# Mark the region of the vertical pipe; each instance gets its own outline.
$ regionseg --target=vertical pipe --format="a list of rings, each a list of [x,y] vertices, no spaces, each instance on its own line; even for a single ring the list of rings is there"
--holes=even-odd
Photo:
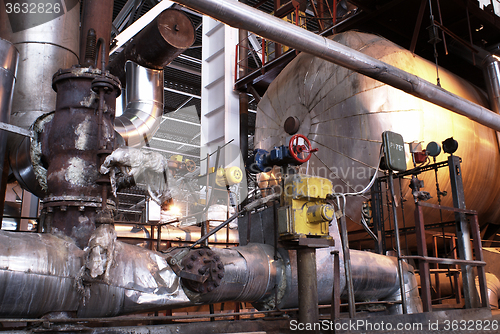
[[[483,252],[479,227],[477,214],[474,214],[471,218],[471,232],[473,240],[474,247],[474,251],[477,261],[484,261]],[[490,307],[488,295],[488,291],[486,277],[485,266],[478,266],[477,271],[479,286],[481,297],[481,307]]]
[[[341,235],[342,249],[344,256],[344,264],[348,297],[349,317],[354,319],[355,315],[355,300],[354,291],[353,278],[351,268],[351,262],[347,231],[345,213],[340,219],[341,231]]]
[[[245,92],[239,92],[239,105],[240,123],[239,127],[240,131],[240,149],[242,158],[245,163],[248,156],[248,105],[249,103],[248,98],[248,94]],[[239,32],[239,45],[238,56],[239,70],[238,77],[243,78],[247,73],[248,63],[248,59],[247,55],[249,50],[248,31],[240,29]]]
[[[375,242],[375,249],[376,253],[381,254],[385,254],[385,236],[384,219],[383,215],[384,213],[382,196],[381,183],[380,179],[377,178],[371,188],[372,213],[375,233],[378,239]]]
[[[16,80],[16,75],[19,58],[19,53],[15,47],[9,42],[0,38],[0,122],[9,123],[12,106],[14,87]],[[7,132],[3,130],[0,130],[0,212],[0,218],[3,218],[3,210],[6,187],[8,171],[8,164],[6,163],[7,151]]]
[[[419,267],[421,282],[421,295],[423,306],[424,312],[432,312],[432,305],[430,288],[430,284],[429,263],[423,260],[419,260]],[[425,234],[424,222],[423,218],[423,214],[421,206],[420,206],[417,201],[415,209],[415,230],[417,241],[418,256],[427,256],[427,252]]]
[[[262,68],[263,68],[266,62],[265,57],[265,51],[266,45],[265,40],[266,39],[262,38],[262,45],[261,49],[262,57]],[[264,69],[261,70],[264,71]]]
[[[452,111],[493,129],[500,131],[500,116],[481,106],[456,95],[417,76],[345,46],[274,17],[267,15],[256,9],[245,5],[233,0],[175,0],[175,2],[180,3],[192,9],[199,11],[233,27],[244,29],[257,33],[264,38],[273,40],[298,50],[303,51],[370,77],[422,99]]]
[[[331,252],[334,258],[333,269],[333,288],[332,293],[331,316],[331,321],[338,319],[340,315],[340,297],[341,293],[340,288],[340,261],[339,252],[340,251],[336,250]]]
[[[319,322],[318,299],[317,279],[316,256],[315,248],[303,247],[297,250],[297,261],[298,283],[299,315],[299,322],[306,324],[306,323],[311,324]]]
[[[442,303],[441,296],[441,288],[440,283],[439,274],[437,271],[435,274],[436,289],[436,293],[439,305],[440,304]],[[433,239],[434,255],[437,259],[439,257],[438,250],[438,246],[437,235],[433,235]],[[443,244],[446,245],[446,239],[444,234],[443,237]],[[434,267],[439,270],[439,263],[436,263]]]
[[[394,219],[394,232],[395,236],[396,250],[398,261],[398,272],[400,287],[401,295],[401,299],[403,314],[407,313],[406,299],[404,279],[402,264],[400,244],[399,228],[398,223],[396,203],[396,199],[394,193],[393,177],[392,170],[389,174],[389,184],[392,200],[392,208]]]
[[[500,64],[498,56],[489,55],[484,58],[483,63],[483,70],[491,109],[498,114],[500,114]],[[496,132],[498,144],[500,149],[500,132]]]
[[[454,208],[466,209],[464,192],[461,173],[460,158],[456,156],[450,155],[448,159],[451,186],[453,199]],[[458,254],[460,259],[467,260],[473,260],[473,256],[470,238],[469,225],[464,213],[455,213]],[[480,306],[479,297],[476,288],[473,267],[469,265],[462,265],[461,268],[462,273],[465,307],[468,308],[475,308]]]
[[[113,8],[114,0],[85,0],[83,2],[80,37],[80,47],[79,58],[82,63],[85,58],[85,46],[88,32],[91,28],[95,30],[96,35],[96,39],[103,38],[107,49],[109,49],[111,35]],[[105,59],[104,60],[107,65],[108,61],[109,55],[106,51],[104,55]],[[98,55],[97,64],[100,64],[102,55]]]

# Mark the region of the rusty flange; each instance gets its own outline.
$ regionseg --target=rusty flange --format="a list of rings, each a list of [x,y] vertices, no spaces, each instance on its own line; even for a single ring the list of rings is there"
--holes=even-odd
[[[210,292],[219,286],[224,275],[224,266],[220,259],[220,257],[208,248],[201,248],[192,249],[183,259],[181,263],[183,269],[182,271],[198,275],[206,276],[206,280],[202,282],[193,281],[186,278],[182,278],[182,281],[185,286],[192,291],[200,293],[205,293]]]

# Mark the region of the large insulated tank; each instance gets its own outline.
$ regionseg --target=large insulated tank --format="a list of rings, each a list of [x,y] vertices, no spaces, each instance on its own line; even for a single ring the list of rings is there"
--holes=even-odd
[[[375,171],[379,157],[382,132],[389,130],[402,134],[405,143],[421,143],[423,148],[431,141],[441,142],[451,136],[458,141],[459,147],[455,154],[462,158],[462,171],[467,208],[477,210],[480,214],[480,223],[495,222],[499,216],[500,177],[498,179],[499,147],[495,132],[466,118],[363,75],[305,53],[301,54],[289,64],[273,82],[258,105],[255,138],[255,148],[269,149],[278,145],[287,144],[291,136],[284,131],[284,121],[294,115],[300,122],[298,133],[305,135],[319,151],[311,157],[309,163],[302,166],[302,171],[331,179],[336,192],[343,193],[358,191],[364,188]],[[360,32],[349,31],[332,36],[333,40],[418,76],[430,82],[436,82],[436,68],[434,64],[379,36]],[[440,68],[439,73],[442,88],[483,106],[488,106],[486,94],[460,77]],[[346,209],[349,230],[361,230],[360,221],[362,202],[367,200],[368,196],[348,197]],[[408,180],[403,180],[401,189],[404,197],[405,225],[413,225],[413,199]],[[443,199],[442,205],[453,206],[450,186],[448,168],[441,168],[438,173],[440,189],[449,192]],[[437,203],[436,184],[434,172],[427,172],[419,177],[424,180],[426,190],[433,196],[430,203]],[[439,212],[426,210],[426,223],[440,221]],[[408,145],[405,145],[408,169],[413,167]],[[446,160],[448,155],[441,153],[436,161]],[[443,220],[453,220],[453,215],[444,215]],[[399,188],[395,188],[399,200]]]

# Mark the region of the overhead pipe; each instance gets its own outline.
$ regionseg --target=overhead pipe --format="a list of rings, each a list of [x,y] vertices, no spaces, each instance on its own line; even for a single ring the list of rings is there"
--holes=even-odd
[[[163,68],[193,44],[196,36],[194,27],[188,16],[179,10],[169,8],[165,10],[138,34],[127,46],[124,50],[113,59],[107,67],[111,74],[117,76],[126,88],[126,93],[122,97],[123,114],[115,119],[115,129],[123,138],[127,146],[139,147],[148,143],[159,128],[164,110],[164,83]]]
[[[87,38],[89,30],[93,29],[94,36],[96,41],[102,38],[107,49],[110,44],[112,26],[113,10],[114,0],[84,0],[82,6],[82,10],[80,36],[79,59],[82,66],[87,67],[92,64],[86,62],[87,59],[86,52],[90,51],[87,43],[88,39]],[[109,53],[97,54],[94,49],[94,55],[98,56],[96,64],[101,64],[101,58],[104,57],[104,63],[108,63]]]
[[[125,140],[129,146],[141,146],[148,142],[160,126],[163,109],[163,66],[170,62],[194,42],[195,34],[193,25],[187,15],[178,10],[171,9],[164,12],[139,34],[125,51],[123,56],[118,56],[108,69],[117,70],[122,78],[125,72],[125,61],[130,58],[154,69],[141,68],[137,65],[128,65],[130,69],[127,80],[131,83],[123,97],[125,101],[123,115],[115,119],[115,129]],[[28,128],[41,115],[55,109],[55,93],[50,85],[43,82],[51,82],[52,76],[59,68],[67,68],[78,61],[78,23],[79,7],[77,6],[63,16],[42,26],[15,33],[7,26],[8,18],[1,19],[6,13],[0,12],[0,36],[7,36],[22,47],[22,54],[25,59],[20,67],[21,85],[16,89],[35,93],[33,81],[42,77],[42,90],[38,89],[34,99],[31,93],[29,100],[18,93],[14,95],[13,124]],[[26,189],[41,198],[45,196],[44,168],[36,161],[32,161],[32,154],[40,144],[30,138],[18,136],[9,141],[11,167],[19,183]],[[99,14],[96,8],[101,5],[94,1],[84,6],[84,19],[82,33],[82,61],[87,58],[84,50],[89,48],[87,34],[83,30],[93,28],[96,38],[104,33],[109,22],[98,23],[87,18],[98,16],[107,18],[108,14]],[[39,64],[41,60],[29,55],[34,52],[43,53],[40,47],[48,48],[52,57],[43,57],[43,63]],[[32,40],[47,41],[47,44],[33,43]],[[154,50],[146,46],[154,42]],[[92,60],[92,65],[99,61]],[[43,75],[36,72],[43,71]]]
[[[126,76],[125,71],[125,63],[130,60],[144,67],[152,69],[161,70],[170,63],[178,56],[193,44],[196,36],[194,27],[190,19],[184,12],[170,8],[165,10],[132,39],[122,52],[121,52],[111,61],[107,67],[110,73],[118,77],[123,84]]]
[[[310,54],[334,63],[382,82],[417,97],[459,114],[495,130],[500,132],[500,115],[496,114],[490,110],[456,95],[438,86],[400,69],[326,38],[315,34],[297,26],[274,17],[234,0],[174,0],[178,3],[209,16],[233,27],[250,31],[265,38]]]
[[[488,94],[490,102],[490,106],[492,110],[498,114],[500,114],[500,57],[495,55],[488,54],[483,60],[483,66]],[[497,132],[497,136],[500,141],[500,136]]]

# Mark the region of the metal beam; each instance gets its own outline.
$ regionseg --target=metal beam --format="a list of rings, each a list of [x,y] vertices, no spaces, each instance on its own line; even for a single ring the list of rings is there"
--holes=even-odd
[[[200,149],[200,145],[186,143],[178,141],[167,139],[155,137],[153,137],[152,140],[155,140],[170,143],[186,146],[187,146],[191,147]]]
[[[178,154],[189,157],[193,158],[200,159],[200,157],[195,155],[188,154],[181,152],[177,152],[169,150],[160,149],[151,147],[144,146],[143,148],[146,149],[167,153],[174,154]]]
[[[167,120],[171,121],[175,121],[187,124],[199,126],[202,124],[198,123],[197,123],[185,120],[179,119],[174,118],[170,117],[164,115],[163,117],[162,115],[162,123]]]
[[[175,89],[167,87],[164,87],[164,90],[167,91],[171,92],[176,93],[187,96],[199,99],[201,99],[201,96],[182,91]]]

